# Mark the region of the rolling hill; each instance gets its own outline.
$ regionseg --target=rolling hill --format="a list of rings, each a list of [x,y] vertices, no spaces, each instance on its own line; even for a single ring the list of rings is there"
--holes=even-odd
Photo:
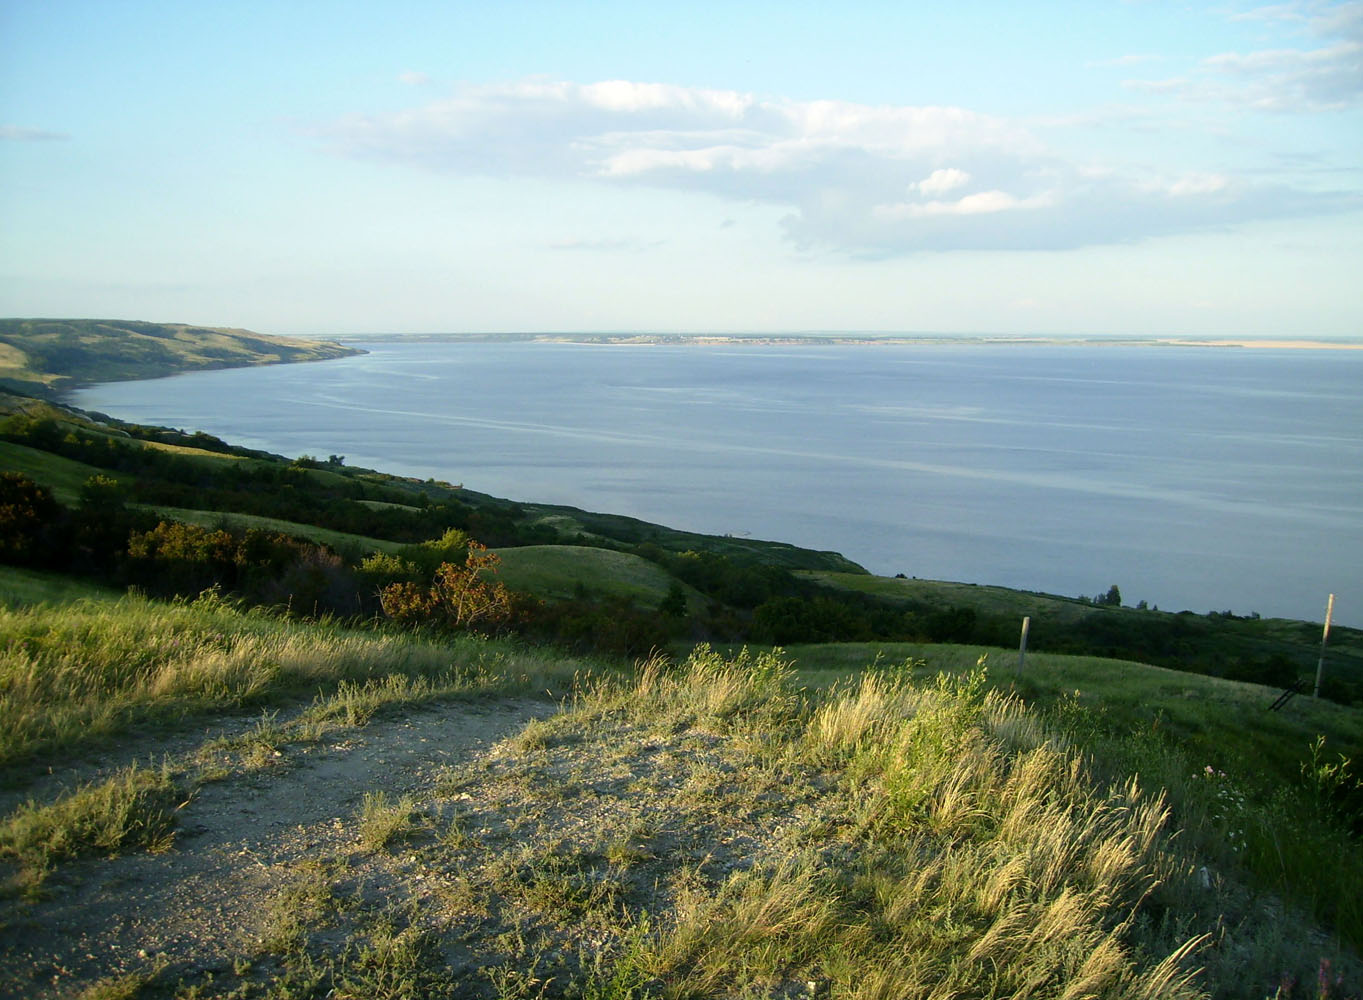
[[[357,349],[326,342],[265,335],[246,330],[118,320],[58,319],[0,319],[0,387],[50,399],[63,390],[99,382],[145,379],[197,370],[330,359],[362,353]]]

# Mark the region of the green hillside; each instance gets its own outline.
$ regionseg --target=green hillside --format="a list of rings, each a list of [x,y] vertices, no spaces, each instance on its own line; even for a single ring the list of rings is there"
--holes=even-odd
[[[1194,670],[1286,688],[1295,678],[1314,677],[1322,631],[1321,624],[1282,619],[1264,619],[1254,615],[1171,613],[1149,608],[1105,605],[1092,599],[1070,598],[991,586],[850,574],[807,572],[802,577],[841,590],[872,597],[927,619],[967,608],[973,615],[968,635],[956,638],[1007,645],[1017,642],[1023,617],[1030,617],[1029,645],[1031,649],[1129,658],[1182,670]],[[1363,680],[1363,629],[1332,628],[1328,653],[1331,681],[1352,686]],[[1363,687],[1348,699],[1363,696]]]
[[[154,378],[189,371],[253,365],[309,361],[343,357],[362,352],[333,343],[264,335],[245,330],[117,320],[0,319],[0,386],[28,394],[51,397],[65,389],[101,382]]]
[[[527,636],[635,654],[697,641],[791,644],[848,641],[975,643],[1003,648],[1016,643],[1022,617],[1031,618],[1029,645],[1035,651],[1127,659],[1282,688],[1314,679],[1320,626],[1251,616],[1178,614],[985,586],[873,576],[838,555],[767,541],[687,533],[625,517],[502,499],[431,480],[419,481],[303,456],[292,459],[233,446],[211,436],[96,419],[65,407],[7,394],[0,397],[0,457],[5,467],[42,485],[79,520],[93,523],[57,533],[59,546],[92,531],[100,541],[52,558],[51,568],[77,568],[109,582],[171,588],[217,584],[248,599],[350,614],[378,614],[380,590],[391,582],[430,580],[442,557],[432,543],[451,529],[491,547],[502,558],[502,582],[526,597],[512,618]],[[193,572],[182,559],[171,574],[129,560],[113,533],[152,532],[163,519],[236,535],[273,536],[326,547],[329,556],[289,556],[298,562],[292,578],[239,550],[228,560],[221,537],[211,559],[202,535]],[[1363,700],[1363,631],[1337,627],[1332,634],[1324,693],[1345,704]],[[83,495],[92,476],[110,480],[112,505]],[[365,561],[378,553],[393,561]]]
[[[1363,751],[1363,632],[1332,633],[1325,694],[1267,711],[1283,685],[1313,676],[1319,625],[1247,617],[1179,614],[982,586],[874,577],[838,555],[776,543],[689,533],[618,516],[505,500],[444,483],[236,447],[209,435],[127,424],[9,393],[0,395],[0,990],[16,996],[633,998],[958,996],[1281,997],[1284,977],[1357,976],[1363,933],[1363,788],[1354,763]],[[1015,667],[1020,617],[1033,619],[1027,666]],[[82,897],[79,946],[64,915]]]
[[[656,607],[668,598],[676,579],[657,565],[639,556],[614,550],[574,545],[537,545],[496,550],[500,558],[499,574],[509,587],[547,598],[566,599],[581,595],[601,596],[623,600],[647,607]],[[701,597],[693,588],[686,588],[688,603],[699,604]]]
[[[49,576],[0,566],[0,734],[0,994],[39,997],[623,997],[821,996],[857,1000],[892,996],[1174,998],[1270,997],[1285,979],[1315,983],[1323,967],[1336,997],[1358,979],[1363,868],[1331,796],[1345,787],[1327,776],[1260,772],[1264,761],[1326,733],[1328,769],[1337,737],[1358,733],[1358,710],[1300,701],[1265,725],[1254,713],[1264,689],[1122,662],[1042,656],[1014,677],[1006,650],[947,647],[799,647],[788,654],[695,650],[680,661],[625,664],[470,636],[426,636],[251,613],[209,596],[190,603],[62,591]],[[1210,727],[1200,745],[1161,722],[1188,718],[1191,703]],[[153,746],[157,767],[136,763]],[[1227,764],[1202,754],[1214,742]]]

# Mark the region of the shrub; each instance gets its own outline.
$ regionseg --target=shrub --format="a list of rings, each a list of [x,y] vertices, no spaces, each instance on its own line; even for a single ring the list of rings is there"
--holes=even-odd
[[[501,581],[483,579],[485,573],[494,573],[499,558],[480,543],[471,540],[467,542],[468,551],[463,567],[442,562],[429,588],[410,582],[393,583],[380,592],[381,608],[390,619],[408,625],[428,624],[463,630],[484,630],[506,624],[512,616],[512,597]]]
[[[48,549],[51,542],[51,527],[62,510],[48,490],[20,473],[7,471],[0,474],[0,562],[23,565],[36,565],[48,558]]]

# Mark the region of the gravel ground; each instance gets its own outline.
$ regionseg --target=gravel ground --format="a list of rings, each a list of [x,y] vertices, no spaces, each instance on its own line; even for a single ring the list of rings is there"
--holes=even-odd
[[[401,718],[377,718],[365,726],[335,730],[316,743],[286,744],[249,769],[204,785],[180,811],[173,848],[163,853],[67,861],[46,883],[38,901],[0,900],[0,997],[75,997],[93,983],[165,965],[183,979],[230,970],[236,957],[254,952],[267,905],[309,860],[338,856],[351,848],[358,835],[358,812],[366,793],[380,792],[395,798],[430,787],[440,773],[471,762],[533,718],[552,714],[556,707],[545,701],[519,699],[493,702],[440,704],[409,709]],[[68,768],[54,777],[64,783],[90,768]]]

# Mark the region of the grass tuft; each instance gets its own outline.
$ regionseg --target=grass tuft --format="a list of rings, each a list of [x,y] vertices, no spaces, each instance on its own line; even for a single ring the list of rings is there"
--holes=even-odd
[[[359,841],[362,849],[372,852],[381,850],[412,833],[415,827],[415,800],[409,795],[392,801],[384,791],[365,792],[358,814],[359,822]]]
[[[568,691],[583,664],[553,654],[467,636],[439,643],[411,635],[345,628],[334,622],[303,623],[240,610],[213,596],[169,605],[131,595],[115,601],[79,601],[59,607],[0,608],[0,769],[46,754],[115,738],[145,722],[290,702],[324,691],[337,694],[317,721],[336,720],[360,725],[382,705],[456,694],[543,693],[546,689]]]
[[[185,791],[175,782],[169,768],[149,769],[134,765],[102,783],[86,785],[46,806],[31,802],[20,807],[0,825],[0,857],[17,861],[26,875],[26,884],[36,887],[56,861],[93,854],[110,856],[134,850],[163,851],[172,845],[176,811],[184,804]]]

